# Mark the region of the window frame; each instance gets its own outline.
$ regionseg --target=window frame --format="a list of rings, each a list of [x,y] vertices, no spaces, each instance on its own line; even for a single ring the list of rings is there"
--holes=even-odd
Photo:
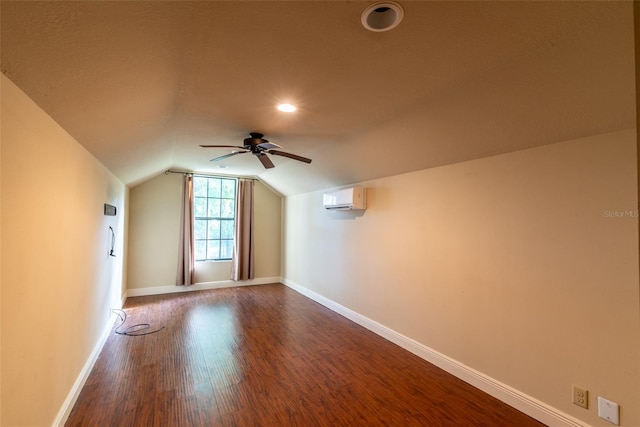
[[[193,236],[194,258],[195,262],[227,262],[232,260],[236,218],[237,195],[238,189],[238,178],[225,176],[201,175],[193,174],[193,214],[192,218],[194,231]],[[233,197],[225,197],[225,182],[233,181]],[[202,195],[196,184],[196,180],[206,180],[206,195]],[[223,206],[225,201],[232,200],[230,211],[233,213],[231,217],[225,215]],[[217,257],[210,257],[210,242],[217,242]],[[211,181],[219,181],[218,194],[211,194]],[[211,222],[217,222],[217,237],[211,238],[212,226]],[[204,222],[205,238],[198,238],[202,229],[197,222]],[[204,242],[204,258],[197,256],[203,252],[199,246],[199,242]],[[205,199],[204,206],[204,214],[202,214],[202,207],[197,199]],[[215,215],[215,200],[218,204],[217,215]],[[213,215],[210,207],[212,201],[214,210]],[[230,227],[222,225],[224,223],[231,223]]]

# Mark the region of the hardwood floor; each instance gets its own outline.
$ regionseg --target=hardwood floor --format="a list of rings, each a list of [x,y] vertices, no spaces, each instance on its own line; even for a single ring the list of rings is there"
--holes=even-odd
[[[125,307],[129,317],[126,325],[149,322],[152,328],[165,327],[155,334],[131,337],[113,334],[109,337],[67,421],[66,426],[517,426],[542,426],[538,422],[354,323],[280,284],[275,284],[146,297],[128,298]]]

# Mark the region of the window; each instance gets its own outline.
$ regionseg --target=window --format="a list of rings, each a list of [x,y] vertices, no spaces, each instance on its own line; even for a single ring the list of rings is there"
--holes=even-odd
[[[193,180],[194,200],[194,248],[196,261],[217,260],[228,260],[232,259],[235,217],[236,179],[194,176]]]

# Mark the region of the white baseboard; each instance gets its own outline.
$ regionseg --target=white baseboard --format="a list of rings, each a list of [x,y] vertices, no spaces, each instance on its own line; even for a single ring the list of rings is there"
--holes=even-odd
[[[164,294],[186,292],[202,290],[215,289],[233,287],[258,285],[276,283],[281,283],[281,277],[266,277],[243,281],[226,280],[222,281],[197,283],[189,286],[162,286],[142,288],[136,288],[128,289],[126,293],[126,297],[132,297]]]
[[[280,281],[290,288],[379,335],[470,384],[539,421],[549,426],[566,427],[589,427],[587,424],[540,401],[505,384],[428,347],[389,328],[306,288],[284,278]]]
[[[99,339],[81,371],[72,387],[56,417],[52,425],[54,427],[63,427],[65,424],[81,392],[83,387],[87,380],[95,364],[116,320],[115,316],[111,315],[109,320]]]

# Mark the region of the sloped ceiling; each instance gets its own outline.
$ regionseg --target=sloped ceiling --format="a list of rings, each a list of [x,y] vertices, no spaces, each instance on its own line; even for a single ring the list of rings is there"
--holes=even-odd
[[[286,195],[358,182],[635,126],[633,7],[632,2],[440,2],[400,1],[406,15],[398,28],[382,33],[369,32],[360,23],[360,14],[372,2],[340,1],[101,2],[1,2],[1,70],[126,184],[133,186],[169,168],[218,173],[257,176]],[[198,148],[199,144],[239,144],[249,131],[258,131],[287,151],[314,159],[310,165],[279,157],[273,158],[276,168],[266,171],[251,154],[235,156],[216,164],[208,161],[230,150]],[[273,108],[281,100],[297,104],[300,111],[287,115]]]

